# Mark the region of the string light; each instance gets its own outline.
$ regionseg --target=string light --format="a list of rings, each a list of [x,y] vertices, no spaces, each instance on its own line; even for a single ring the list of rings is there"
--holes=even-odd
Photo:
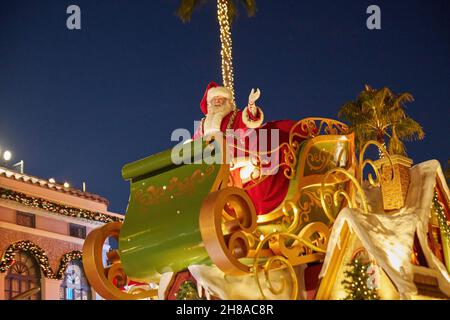
[[[345,278],[342,282],[347,293],[347,297],[344,298],[347,300],[377,300],[379,299],[376,288],[368,288],[366,283],[370,278],[366,271],[372,263],[363,263],[357,259],[348,264],[349,270],[345,271]]]
[[[80,218],[92,221],[96,221],[105,223],[114,221],[123,222],[123,219],[114,216],[110,216],[102,213],[72,207],[58,204],[51,202],[41,198],[37,198],[25,195],[25,194],[7,189],[0,188],[0,198],[17,202],[23,205],[30,207],[39,208],[47,211],[48,212],[62,215],[76,218]]]
[[[27,252],[28,253],[35,257],[40,267],[44,274],[48,278],[54,278],[55,276],[49,264],[49,261],[45,251],[31,241],[25,240],[11,244],[7,249],[0,263],[0,272],[5,272],[12,266],[16,252],[19,251]]]
[[[56,276],[56,279],[62,279],[69,263],[70,261],[75,260],[82,260],[82,252],[77,250],[75,250],[70,252],[63,255],[60,262]]]
[[[45,277],[52,279],[62,279],[69,262],[76,259],[81,260],[82,258],[82,252],[77,250],[72,251],[63,255],[60,262],[57,273],[55,274],[50,266],[48,257],[45,251],[33,242],[29,240],[25,240],[23,241],[15,242],[8,247],[0,263],[0,272],[4,273],[14,264],[14,260],[16,252],[21,251],[26,252],[33,256],[37,261]]]
[[[223,82],[224,86],[230,90],[232,94],[232,99],[234,103],[234,75],[232,59],[232,43],[230,22],[230,18],[228,14],[228,5],[227,0],[217,0],[217,13],[219,22],[220,30],[221,49],[222,65],[222,72]]]
[[[434,212],[435,212],[438,222],[439,226],[443,236],[448,239],[450,239],[450,226],[448,223],[443,207],[440,203],[438,198],[438,194],[436,190],[435,190],[433,199],[433,203],[432,207]]]

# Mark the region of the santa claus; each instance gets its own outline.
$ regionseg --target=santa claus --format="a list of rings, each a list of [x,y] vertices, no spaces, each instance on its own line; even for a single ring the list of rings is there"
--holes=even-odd
[[[242,111],[237,109],[233,102],[231,91],[227,88],[219,85],[212,81],[207,87],[200,105],[201,110],[205,116],[201,121],[199,127],[194,135],[194,139],[204,135],[208,135],[220,131],[225,133],[227,129],[232,130],[254,128],[260,127],[264,119],[264,115],[261,109],[254,104],[260,95],[259,89],[251,91],[249,96],[248,105]]]
[[[258,138],[262,129],[270,131],[277,130],[277,144],[281,143],[289,140],[289,131],[295,122],[290,120],[284,120],[269,122],[263,125],[264,115],[261,108],[257,107],[255,103],[260,96],[260,90],[251,90],[248,101],[248,105],[242,110],[237,109],[233,102],[231,90],[221,86],[212,81],[207,87],[200,104],[200,107],[205,116],[201,121],[194,135],[194,139],[219,132],[227,134],[231,131],[234,136],[238,138],[244,138],[251,133],[255,133]],[[275,209],[283,200],[287,192],[289,181],[281,170],[273,172],[261,182],[256,182],[254,178],[259,176],[258,168],[255,167],[249,157],[243,159],[237,158],[233,158],[231,172],[234,186],[246,188],[246,190],[255,205],[256,211],[259,215],[268,213]],[[278,152],[278,161],[284,161],[281,148]],[[270,149],[275,149],[274,141],[270,141],[266,144],[272,147]],[[245,147],[249,151],[248,143],[246,140]],[[264,134],[265,138],[272,135]]]

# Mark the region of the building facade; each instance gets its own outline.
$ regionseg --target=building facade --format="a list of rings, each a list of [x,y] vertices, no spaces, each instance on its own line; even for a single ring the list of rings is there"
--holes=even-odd
[[[100,196],[72,188],[66,188],[62,185],[0,167],[0,300],[23,298],[24,292],[27,299],[58,300],[62,299],[79,300],[100,299],[89,284],[84,273],[82,262],[82,249],[84,241],[89,232],[105,223],[113,221],[122,221],[124,216],[107,211],[108,200]],[[103,248],[105,255],[110,247],[106,242]]]

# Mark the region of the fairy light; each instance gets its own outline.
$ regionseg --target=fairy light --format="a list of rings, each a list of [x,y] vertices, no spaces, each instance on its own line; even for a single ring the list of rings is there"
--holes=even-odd
[[[232,58],[232,42],[231,35],[230,20],[228,14],[228,7],[227,0],[217,0],[217,12],[220,29],[221,50],[222,64],[222,72],[223,82],[224,86],[230,90],[232,94],[232,100],[234,103],[234,76]]]
[[[64,275],[65,272],[69,263],[73,260],[82,260],[82,252],[77,250],[74,250],[63,255],[60,262],[57,273],[56,272],[55,279],[63,279]]]
[[[30,207],[42,209],[50,213],[72,217],[80,218],[95,221],[101,222],[105,223],[113,221],[118,221],[122,223],[123,219],[118,217],[112,216],[99,212],[63,205],[40,198],[30,196],[23,193],[17,192],[12,190],[6,189],[0,187],[0,199],[9,200],[14,201],[23,205]]]
[[[31,241],[27,240],[23,240],[12,244],[8,247],[0,263],[0,271],[1,273],[5,272],[12,266],[16,252],[19,251],[23,251],[28,253],[35,257],[44,275],[49,278],[54,278],[55,276],[50,266],[48,257],[44,250],[35,244]]]
[[[366,283],[367,283],[369,276],[367,272],[367,268],[369,267],[370,263],[364,263],[356,259],[347,265],[350,269],[344,272],[346,277],[342,282],[342,283],[347,294],[346,300],[377,300],[379,299],[376,288],[368,288]]]
[[[437,191],[434,192],[433,203],[433,208],[437,218],[440,229],[443,235],[448,239],[450,239],[450,225],[449,225],[442,205],[439,203]]]
[[[77,250],[72,251],[67,253],[63,255],[59,264],[58,271],[55,273],[50,266],[49,259],[45,251],[33,242],[29,240],[24,240],[12,244],[8,247],[0,263],[0,273],[7,272],[12,265],[13,265],[16,252],[21,251],[27,252],[33,256],[37,261],[41,270],[43,271],[44,276],[50,279],[62,279],[69,262],[76,259],[81,260],[82,258],[82,252]]]

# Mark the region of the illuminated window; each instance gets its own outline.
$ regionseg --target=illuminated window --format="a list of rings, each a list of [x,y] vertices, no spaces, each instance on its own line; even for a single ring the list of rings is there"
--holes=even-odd
[[[68,265],[64,274],[64,279],[61,288],[60,295],[61,299],[66,300],[91,300],[91,292],[90,287],[85,276],[82,264],[79,260],[72,260]]]
[[[41,275],[39,266],[35,258],[26,252],[18,251],[15,255],[13,264],[10,268],[5,278],[5,299],[11,299],[18,295],[36,287],[40,287],[40,281]],[[41,300],[41,295],[40,291],[28,298],[28,300]]]

